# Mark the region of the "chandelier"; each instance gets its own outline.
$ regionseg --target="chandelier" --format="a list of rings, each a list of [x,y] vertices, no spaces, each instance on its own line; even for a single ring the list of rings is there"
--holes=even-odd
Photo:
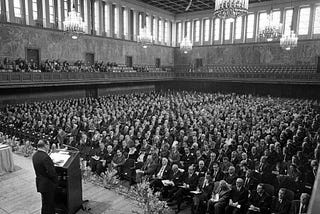
[[[268,22],[264,29],[262,29],[259,33],[259,35],[260,39],[264,39],[268,41],[269,42],[275,39],[276,39],[280,38],[281,34],[282,24],[278,24],[273,22],[272,14],[269,14],[268,17]]]
[[[82,18],[79,12],[76,12],[74,4],[73,5],[72,10],[68,12],[68,15],[63,23],[64,24],[64,28],[66,31],[71,33],[72,40],[73,39],[77,39],[79,34],[83,33],[84,31],[84,23],[82,20]]]
[[[151,34],[148,30],[146,26],[142,28],[140,28],[140,29],[138,37],[138,42],[141,43],[143,48],[147,48],[148,46],[153,44],[153,38]]]
[[[215,0],[215,7],[214,14],[215,16],[223,19],[234,18],[244,15],[248,13],[248,10],[249,0]]]
[[[193,45],[189,38],[186,36],[185,36],[181,42],[180,45],[180,50],[184,52],[185,54],[192,50],[192,47]]]
[[[285,49],[286,50],[291,50],[291,49],[296,47],[297,46],[298,38],[294,32],[295,31],[291,31],[289,32],[291,33],[282,35],[281,39],[280,40],[280,44],[281,48]]]

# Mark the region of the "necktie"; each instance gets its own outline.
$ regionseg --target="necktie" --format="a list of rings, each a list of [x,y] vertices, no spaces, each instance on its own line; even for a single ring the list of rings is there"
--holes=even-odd
[[[165,168],[165,166],[162,166],[162,167],[159,172],[158,175],[158,177],[162,178],[163,173]]]
[[[204,180],[203,184],[202,189],[206,186],[207,182],[207,180]]]

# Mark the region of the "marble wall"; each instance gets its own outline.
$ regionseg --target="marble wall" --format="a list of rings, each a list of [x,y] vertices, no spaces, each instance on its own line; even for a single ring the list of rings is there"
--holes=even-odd
[[[80,59],[84,60],[85,54],[87,52],[95,54],[95,61],[107,61],[120,63],[124,64],[126,55],[133,57],[133,64],[155,65],[155,58],[161,58],[161,65],[168,66],[173,65],[174,56],[174,51],[172,47],[158,46],[152,46],[145,49],[143,48],[135,42],[83,35],[78,40],[74,40],[64,32],[46,29],[39,29],[39,28],[0,23],[0,58],[8,57],[14,59],[19,58],[25,58],[25,48],[39,48],[40,50],[41,59],[58,59],[72,61],[72,62]]]
[[[175,64],[180,65],[194,63],[196,58],[203,58],[203,65],[210,64],[224,64],[231,65],[229,64],[246,65],[252,64],[265,65],[300,65],[304,64],[311,65],[316,65],[316,57],[320,55],[320,39],[316,40],[299,40],[296,48],[289,51],[283,50],[280,47],[279,42],[247,44],[237,44],[227,45],[194,47],[190,53],[184,54],[177,47],[175,50]]]

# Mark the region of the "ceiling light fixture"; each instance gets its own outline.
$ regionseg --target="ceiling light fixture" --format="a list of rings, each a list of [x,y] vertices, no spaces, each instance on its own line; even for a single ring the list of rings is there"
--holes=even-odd
[[[72,39],[76,39],[80,36],[78,35],[84,33],[84,23],[81,16],[79,12],[76,12],[75,7],[74,0],[73,2],[73,6],[71,10],[71,11],[68,12],[68,16],[66,17],[64,23],[63,21],[64,26],[64,30],[65,30],[70,33],[71,33],[71,37]]]
[[[214,15],[219,18],[224,19],[232,18],[236,18],[240,16],[246,15],[248,12],[248,10],[249,0],[215,0],[215,4]]]

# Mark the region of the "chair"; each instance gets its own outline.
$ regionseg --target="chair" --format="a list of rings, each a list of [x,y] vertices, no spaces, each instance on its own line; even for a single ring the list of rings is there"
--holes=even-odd
[[[275,195],[274,194],[274,190],[275,192],[274,187],[275,186],[273,186],[270,184],[263,184],[265,191],[271,196]]]
[[[287,188],[285,193],[286,197],[290,202],[294,200],[294,194],[295,196],[294,192],[288,189]]]

